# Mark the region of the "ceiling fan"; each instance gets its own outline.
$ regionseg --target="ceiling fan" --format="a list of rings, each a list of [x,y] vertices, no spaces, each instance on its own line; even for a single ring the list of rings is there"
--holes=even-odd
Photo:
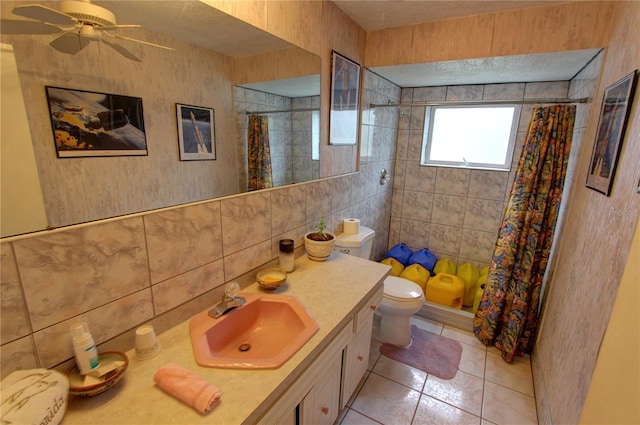
[[[129,59],[140,62],[141,60],[127,49],[115,41],[122,40],[140,43],[170,50],[174,50],[169,47],[117,35],[110,32],[122,28],[139,28],[141,25],[118,25],[115,16],[111,11],[91,3],[87,0],[69,0],[59,2],[59,10],[36,4],[21,5],[14,8],[13,13],[17,15],[32,19],[33,21],[1,19],[0,24],[0,34],[61,34],[49,43],[54,49],[67,54],[74,55],[84,48],[92,41],[101,41]]]

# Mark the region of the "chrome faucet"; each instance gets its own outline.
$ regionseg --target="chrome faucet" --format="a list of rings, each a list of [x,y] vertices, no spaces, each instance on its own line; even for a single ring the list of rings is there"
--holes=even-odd
[[[243,297],[239,297],[235,296],[239,293],[240,288],[237,282],[231,282],[225,286],[224,293],[221,302],[208,311],[208,315],[216,319],[217,319],[234,309],[241,306],[245,303],[246,299]]]

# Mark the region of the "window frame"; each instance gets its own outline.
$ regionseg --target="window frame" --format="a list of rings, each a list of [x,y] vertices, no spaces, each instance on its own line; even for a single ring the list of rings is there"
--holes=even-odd
[[[479,102],[472,104],[438,104],[430,105],[425,107],[420,163],[421,166],[434,166],[473,169],[510,172],[514,153],[522,107],[521,104],[505,102],[503,103],[485,103]],[[500,107],[513,107],[514,111],[505,158],[505,163],[501,165],[497,164],[462,161],[450,161],[434,160],[430,159],[430,155],[432,144],[433,127],[431,121],[435,114],[435,110],[442,109],[497,108]]]

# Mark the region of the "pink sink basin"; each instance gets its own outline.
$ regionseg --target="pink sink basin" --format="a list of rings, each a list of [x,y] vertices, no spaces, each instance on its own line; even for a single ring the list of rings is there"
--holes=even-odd
[[[198,364],[202,366],[237,369],[259,369],[278,368],[305,344],[318,329],[317,323],[296,297],[286,295],[266,294],[239,294],[246,299],[245,304],[216,319],[208,315],[208,310],[199,314],[190,321],[190,336],[195,357]]]

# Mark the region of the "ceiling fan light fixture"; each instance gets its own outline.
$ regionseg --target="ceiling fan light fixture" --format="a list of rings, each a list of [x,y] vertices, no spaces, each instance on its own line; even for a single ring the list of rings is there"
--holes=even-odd
[[[60,2],[59,9],[62,13],[72,16],[83,23],[99,26],[112,26],[117,25],[117,21],[115,15],[110,11],[106,9],[88,2],[73,0],[68,0]]]

